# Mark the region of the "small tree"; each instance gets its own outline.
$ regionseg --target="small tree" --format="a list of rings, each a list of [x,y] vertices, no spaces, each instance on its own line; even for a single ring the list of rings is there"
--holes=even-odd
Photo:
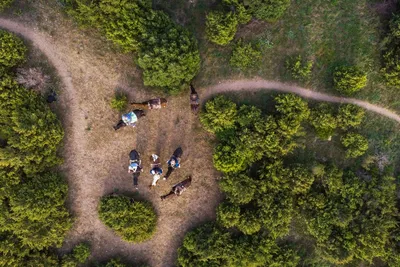
[[[221,11],[212,11],[207,15],[206,22],[206,33],[208,40],[216,44],[221,45],[227,45],[234,37],[236,33],[238,24],[238,19],[236,15],[231,12],[225,13]]]
[[[151,204],[147,202],[134,200],[133,203],[128,197],[122,196],[106,196],[101,199],[99,210],[99,215],[104,224],[112,229],[125,240],[131,242],[141,242],[151,238],[155,231],[157,218],[156,214]]]
[[[355,105],[351,104],[344,104],[339,107],[338,117],[337,115],[338,128],[339,127],[344,130],[347,130],[351,128],[357,128],[362,122],[364,118],[365,114],[364,110],[361,108]]]
[[[313,65],[313,61],[306,61],[302,60],[302,58],[300,54],[299,56],[291,58],[287,60],[285,65],[287,70],[294,79],[306,81],[310,79],[311,72]]]
[[[126,108],[128,103],[128,99],[126,95],[122,93],[116,93],[113,98],[112,98],[110,103],[111,107],[112,108],[120,112],[123,112]]]
[[[365,87],[367,84],[367,77],[366,73],[353,66],[343,66],[341,67],[337,67],[335,70],[333,79],[335,88],[341,93],[347,95],[351,95]]]
[[[259,61],[261,58],[261,51],[260,51],[254,47],[251,43],[244,44],[240,40],[235,47],[232,53],[232,55],[230,59],[230,66],[238,68],[244,70],[252,66],[254,66],[258,65]]]
[[[233,227],[234,227],[239,224],[239,221],[241,217],[240,212],[240,207],[232,204],[228,202],[224,202],[219,205],[217,211],[217,222],[224,227],[228,228]]]
[[[250,11],[253,15],[255,17],[258,19],[264,20],[268,22],[276,22],[284,13],[290,5],[291,0],[252,0],[247,2]]]
[[[212,133],[216,133],[223,130],[234,127],[236,119],[237,113],[237,108],[235,103],[234,103],[224,96],[221,95],[209,101],[205,105],[205,112],[202,112],[200,116],[200,120],[204,128],[208,131]]]
[[[356,158],[363,155],[368,149],[368,141],[366,138],[359,134],[353,133],[349,133],[347,134],[341,138],[341,141],[343,145],[346,149],[346,158]]]
[[[13,34],[3,30],[0,30],[0,73],[1,69],[5,69],[10,68],[16,66],[24,61],[25,59],[27,49],[22,40]],[[0,3],[0,11],[2,8],[2,3]]]
[[[334,134],[334,131],[337,127],[337,121],[335,117],[333,115],[333,110],[326,104],[320,104],[311,112],[310,121],[311,125],[313,126],[319,138],[327,140],[330,140],[332,135]]]

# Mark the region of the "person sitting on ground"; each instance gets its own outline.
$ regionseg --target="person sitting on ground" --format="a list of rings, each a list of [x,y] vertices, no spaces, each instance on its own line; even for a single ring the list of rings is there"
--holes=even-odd
[[[130,112],[122,115],[121,120],[114,126],[113,127],[115,131],[122,127],[128,126],[135,127],[137,122],[139,118],[143,117],[146,115],[143,110],[134,110]]]
[[[150,174],[153,175],[153,180],[151,185],[150,186],[151,189],[153,186],[156,186],[158,180],[160,179],[161,175],[163,172],[162,168],[161,168],[157,166],[155,167],[154,167],[150,170]]]
[[[191,185],[192,177],[190,176],[188,176],[188,178],[181,182],[173,186],[170,192],[167,194],[163,196],[161,196],[161,200],[163,200],[171,196],[175,195],[179,196]]]

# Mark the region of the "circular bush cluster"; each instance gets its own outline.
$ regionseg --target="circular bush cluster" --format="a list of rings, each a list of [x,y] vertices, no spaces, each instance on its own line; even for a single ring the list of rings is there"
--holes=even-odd
[[[3,30],[0,30],[0,70],[13,67],[21,63],[25,60],[25,54],[27,49],[22,40],[11,33],[7,32]]]
[[[151,204],[145,201],[135,201],[125,196],[119,196],[111,195],[102,197],[99,208],[99,215],[104,224],[112,229],[125,240],[131,242],[141,242],[151,238],[155,231],[157,218],[156,214]]]
[[[335,69],[334,76],[334,85],[337,90],[341,93],[346,95],[350,95],[358,91],[363,88],[367,85],[367,75],[356,67],[352,66],[343,66]]]

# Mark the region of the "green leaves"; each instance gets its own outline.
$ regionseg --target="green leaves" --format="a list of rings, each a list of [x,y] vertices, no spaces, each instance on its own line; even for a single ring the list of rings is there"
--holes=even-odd
[[[15,35],[4,30],[0,30],[0,74],[5,70],[16,66],[21,63],[25,61],[25,56],[27,49],[22,40]],[[0,3],[0,10],[1,10],[4,3]]]
[[[255,18],[267,21],[268,22],[276,22],[283,15],[286,10],[290,5],[290,0],[252,0],[250,1],[246,1],[247,6],[248,4],[248,9]]]
[[[353,66],[342,66],[335,69],[333,80],[334,82],[334,87],[341,93],[345,95],[351,95],[365,87],[367,84],[367,74],[362,71],[358,68]]]
[[[355,133],[349,133],[347,134],[341,138],[341,141],[343,145],[346,149],[346,158],[356,158],[363,155],[368,149],[368,141],[366,138],[359,134]]]
[[[155,231],[157,217],[151,204],[147,202],[134,200],[133,203],[128,197],[122,196],[106,196],[101,199],[99,210],[99,215],[104,224],[112,229],[125,240],[131,242],[141,242],[151,238]]]
[[[209,41],[219,45],[226,45],[230,43],[233,39],[236,33],[238,24],[238,18],[234,13],[230,12],[226,13],[221,11],[212,11],[207,15],[206,22],[206,35]]]
[[[337,127],[337,121],[333,113],[333,110],[329,105],[325,104],[319,104],[316,108],[312,110],[310,118],[310,122],[311,124],[314,128],[319,138],[326,140],[331,140],[332,135],[333,137],[334,132]]]
[[[223,96],[218,96],[205,104],[205,112],[202,112],[200,116],[200,120],[204,128],[208,131],[212,133],[216,133],[230,128],[234,126],[236,120],[237,112],[236,104],[231,101]]]
[[[293,78],[297,80],[303,81],[307,81],[310,79],[312,67],[313,67],[313,61],[306,61],[302,59],[301,55],[289,59],[285,62],[285,66],[288,71]]]
[[[232,55],[230,59],[230,65],[233,67],[240,68],[238,69],[244,70],[252,66],[255,66],[259,64],[259,60],[261,59],[261,51],[260,51],[250,43],[245,44],[240,41],[235,45],[235,46],[233,50]]]

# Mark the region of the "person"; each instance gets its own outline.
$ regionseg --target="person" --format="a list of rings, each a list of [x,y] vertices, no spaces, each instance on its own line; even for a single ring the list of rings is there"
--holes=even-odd
[[[191,83],[190,86],[191,92],[190,96],[190,100],[191,110],[195,113],[197,113],[199,105],[199,97],[195,89]]]
[[[152,160],[150,174],[153,175],[153,179],[152,184],[148,187],[152,188],[154,185],[155,187],[158,180],[159,180],[163,171],[161,167],[161,162],[159,156],[155,154],[152,154],[150,158],[151,162]]]
[[[51,103],[57,101],[57,95],[55,91],[53,89],[47,97],[46,101],[47,103]]]
[[[173,195],[175,195],[179,196],[191,185],[192,177],[190,176],[188,176],[188,178],[181,182],[173,186],[170,192],[167,194],[163,196],[161,196],[161,200],[163,200]]]
[[[130,126],[135,127],[138,120],[140,118],[144,116],[145,116],[145,114],[143,110],[134,110],[128,113],[124,114],[123,113],[121,120],[114,126],[113,127],[115,131],[122,127],[126,126]]]
[[[141,165],[140,154],[140,153],[135,150],[132,150],[129,155],[130,159],[128,169],[128,173],[132,174],[133,178],[133,183],[136,190],[138,190],[138,179],[140,175],[141,172],[143,172],[143,169]]]
[[[172,173],[175,169],[180,168],[180,158],[174,155],[172,155],[170,159],[167,162],[168,166],[168,170],[166,174],[163,179],[166,180],[167,180]]]

